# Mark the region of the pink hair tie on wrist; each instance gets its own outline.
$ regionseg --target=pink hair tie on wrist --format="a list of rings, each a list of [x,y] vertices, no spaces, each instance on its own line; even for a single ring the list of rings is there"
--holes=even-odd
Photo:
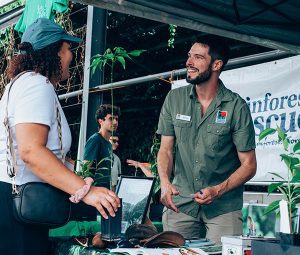
[[[70,196],[69,200],[74,203],[78,203],[86,196],[90,189],[92,184],[93,184],[94,180],[90,177],[86,177],[84,180],[86,184],[81,188],[76,191],[75,194]]]

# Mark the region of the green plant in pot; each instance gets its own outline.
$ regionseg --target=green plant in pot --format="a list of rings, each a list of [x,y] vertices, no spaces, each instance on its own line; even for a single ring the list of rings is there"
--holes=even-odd
[[[280,156],[282,161],[284,162],[287,169],[287,176],[281,176],[280,174],[273,172],[269,173],[277,177],[280,181],[270,184],[268,188],[268,194],[277,191],[281,193],[284,197],[284,199],[287,203],[288,211],[288,215],[290,227],[290,234],[286,236],[300,239],[300,233],[294,233],[293,229],[292,222],[299,221],[297,214],[297,204],[300,203],[300,142],[293,144],[292,143],[290,138],[278,125],[276,129],[272,128],[268,128],[261,132],[259,136],[259,140],[265,139],[268,136],[277,133],[278,137],[278,141],[283,147],[284,152]],[[265,211],[267,213],[274,211],[279,212],[279,206],[280,200],[276,200],[269,204]],[[280,233],[282,238],[285,234]]]

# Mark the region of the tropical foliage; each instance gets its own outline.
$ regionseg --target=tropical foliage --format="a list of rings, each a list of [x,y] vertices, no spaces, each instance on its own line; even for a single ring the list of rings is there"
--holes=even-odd
[[[102,159],[96,164],[95,165],[94,161],[88,160],[86,161],[76,160],[80,167],[76,170],[75,169],[75,173],[83,179],[89,177],[93,178],[96,181],[92,184],[96,186],[98,183],[96,182],[103,179],[107,179],[109,175],[104,175],[103,173],[109,168],[102,166],[105,160],[106,161],[110,161],[112,160],[108,157]],[[103,170],[104,171],[102,172],[101,170]]]
[[[132,60],[132,57],[137,57],[141,55],[146,50],[135,50],[128,52],[123,48],[121,47],[116,47],[111,50],[110,48],[107,49],[103,55],[99,54],[96,54],[92,59],[91,70],[93,75],[95,72],[96,68],[100,68],[100,70],[108,64],[111,68],[111,82],[113,81],[113,77],[114,65],[118,62],[121,64],[125,71],[126,66],[126,62],[125,60],[126,58]]]
[[[300,201],[300,161],[299,157],[300,153],[300,141],[293,145],[292,146],[290,137],[279,127],[275,128],[268,128],[261,132],[259,136],[259,140],[261,140],[272,134],[277,133],[278,137],[278,142],[282,143],[284,153],[280,154],[281,159],[285,164],[287,168],[287,177],[284,177],[275,172],[271,172],[271,174],[279,178],[280,181],[269,185],[268,190],[269,194],[275,191],[278,191],[284,195],[284,199],[287,201],[289,214],[290,224],[292,224],[292,219],[294,214],[296,210],[296,206]],[[279,209],[279,205],[280,199],[270,203],[266,209],[265,214]]]

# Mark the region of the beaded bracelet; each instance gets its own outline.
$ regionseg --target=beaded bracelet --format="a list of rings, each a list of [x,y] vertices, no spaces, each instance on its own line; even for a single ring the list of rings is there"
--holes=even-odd
[[[74,203],[78,203],[86,196],[90,189],[92,184],[93,184],[94,180],[90,177],[86,177],[84,180],[86,184],[81,188],[76,191],[75,194],[70,196],[69,200]]]

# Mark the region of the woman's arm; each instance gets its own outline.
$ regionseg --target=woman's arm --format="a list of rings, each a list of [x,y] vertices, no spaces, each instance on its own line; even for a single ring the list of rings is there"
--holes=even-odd
[[[150,169],[143,164],[143,163],[129,159],[127,159],[127,162],[129,166],[134,166],[136,168],[140,168],[147,177],[153,177],[153,174]]]
[[[49,127],[42,124],[22,123],[16,125],[16,139],[19,153],[21,158],[36,175],[43,180],[53,186],[66,192],[66,193],[73,194],[85,185],[84,180],[69,170],[65,166],[55,155],[55,154],[46,147],[49,131]],[[105,207],[111,216],[114,216],[120,204],[120,200],[115,193],[105,188],[99,187],[92,187],[88,193],[83,199],[85,203],[95,207],[105,219],[107,215],[104,210]]]

